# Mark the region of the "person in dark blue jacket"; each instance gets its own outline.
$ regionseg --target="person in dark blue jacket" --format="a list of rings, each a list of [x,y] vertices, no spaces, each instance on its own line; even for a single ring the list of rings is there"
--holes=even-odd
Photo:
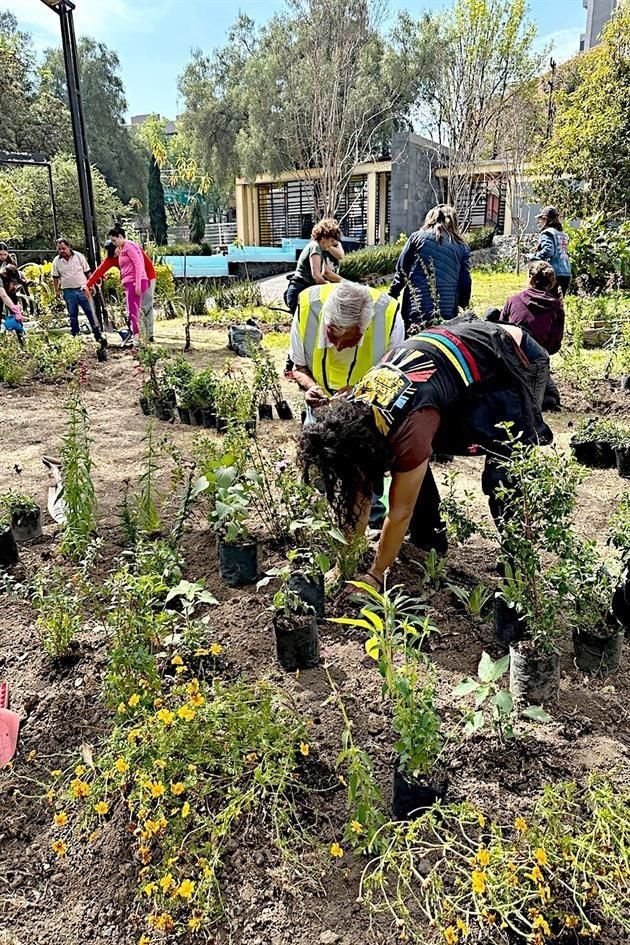
[[[470,249],[460,232],[456,211],[452,206],[441,204],[428,211],[422,228],[411,234],[397,262],[396,274],[389,294],[396,299],[403,293],[401,311],[409,335],[434,322],[454,319],[458,314],[458,307],[467,308],[471,298]]]

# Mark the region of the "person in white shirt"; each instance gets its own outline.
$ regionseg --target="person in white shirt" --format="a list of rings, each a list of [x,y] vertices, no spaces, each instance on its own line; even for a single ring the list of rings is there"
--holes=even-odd
[[[79,334],[79,309],[83,310],[90,324],[95,340],[103,344],[105,340],[101,333],[91,301],[86,296],[82,290],[85,285],[90,272],[90,268],[83,254],[73,250],[71,245],[65,238],[61,238],[56,241],[57,254],[52,265],[52,273],[55,296],[59,299],[62,295],[69,313],[71,335],[75,336]]]

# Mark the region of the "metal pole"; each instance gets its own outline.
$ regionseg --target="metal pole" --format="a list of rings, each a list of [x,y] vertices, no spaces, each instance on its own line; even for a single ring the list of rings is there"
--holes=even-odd
[[[59,236],[56,201],[54,191],[54,186],[52,172],[52,166],[49,161],[46,166],[48,175],[49,189],[51,204],[54,238],[56,242]]]
[[[55,9],[60,19],[63,51],[75,150],[87,257],[90,268],[94,270],[98,264],[100,256],[91,170],[81,95],[76,40],[72,13],[73,5],[61,0]],[[97,295],[96,312],[99,323],[103,328],[100,304]]]

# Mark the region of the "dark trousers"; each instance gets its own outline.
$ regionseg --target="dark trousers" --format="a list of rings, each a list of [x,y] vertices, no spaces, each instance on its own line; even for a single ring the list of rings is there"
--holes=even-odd
[[[435,549],[440,555],[447,551],[447,541],[445,524],[440,515],[440,496],[430,465],[426,473],[411,519],[409,531],[411,543],[425,550]],[[490,511],[498,528],[504,511],[503,504],[496,495],[496,491],[506,480],[504,471],[495,458],[487,456],[482,477],[482,490],[488,498]]]
[[[293,316],[298,308],[298,299],[299,293],[303,290],[304,286],[300,286],[290,283],[284,293],[284,301]]]
[[[80,289],[63,289],[63,296],[69,313],[71,335],[75,336],[79,334],[79,320],[78,322],[79,309],[82,309],[88,319],[90,325],[95,339],[99,341],[101,337],[100,330],[93,311],[91,303]]]
[[[571,275],[563,276],[557,275],[556,280],[558,285],[562,291],[563,295],[566,295],[571,282]]]

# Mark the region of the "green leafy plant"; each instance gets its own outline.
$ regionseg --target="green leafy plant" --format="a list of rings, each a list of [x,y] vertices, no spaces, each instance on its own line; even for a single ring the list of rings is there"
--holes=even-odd
[[[630,560],[630,491],[626,490],[621,496],[610,519],[608,534],[610,543],[618,550],[623,563],[627,565]]]
[[[84,623],[82,608],[83,599],[80,576],[76,575],[69,580],[68,574],[62,568],[49,566],[39,571],[34,581],[33,590],[33,604],[37,613],[37,626],[40,633],[45,652],[55,659],[61,659],[67,656],[76,637],[82,628]]]
[[[595,418],[583,418],[578,423],[573,438],[577,442],[589,442],[604,441],[614,445],[625,442],[629,434],[626,427],[611,420]]]
[[[270,400],[274,403],[280,402],[283,398],[278,371],[269,352],[259,345],[251,346],[250,356],[254,362],[253,393],[253,399],[256,404],[266,404]]]
[[[21,516],[37,511],[39,506],[35,500],[30,496],[24,493],[19,492],[16,490],[8,490],[7,492],[0,494],[0,508],[4,510],[12,516],[16,515]]]
[[[488,530],[483,524],[476,522],[472,515],[472,507],[474,499],[474,493],[468,489],[458,494],[457,483],[461,473],[454,471],[447,474],[446,489],[440,501],[440,514],[446,525],[448,540],[462,546],[476,534],[487,538]]]
[[[470,616],[476,619],[480,618],[493,597],[493,592],[483,584],[477,584],[474,588],[470,589],[463,588],[449,583],[448,588],[461,603],[463,603]]]
[[[77,391],[72,391],[68,398],[65,407],[67,422],[61,450],[61,457],[63,474],[65,518],[60,549],[74,559],[79,559],[85,551],[96,529],[97,500],[91,474],[92,466],[90,451],[89,422],[87,412]]]
[[[253,486],[256,480],[256,473],[249,471],[241,475],[235,466],[217,468],[215,475],[215,484],[214,488],[215,498],[214,505],[210,512],[210,520],[215,530],[222,540],[229,544],[237,544],[246,542],[249,537],[249,530],[246,524],[250,508],[250,497]]]
[[[439,587],[442,583],[445,577],[448,567],[448,560],[446,556],[440,556],[435,548],[431,548],[426,557],[423,563],[425,574],[425,580],[434,586]]]
[[[427,661],[423,659],[421,651],[422,643],[435,630],[428,616],[423,615],[425,608],[421,601],[406,596],[397,591],[380,593],[366,583],[352,582],[357,589],[369,596],[370,603],[362,608],[358,618],[333,618],[332,622],[366,630],[370,633],[365,645],[367,654],[376,661],[383,680],[383,693],[390,701],[393,719],[392,724],[397,737],[395,745],[400,770],[411,777],[426,776],[436,761],[442,746],[440,732],[441,722],[435,707],[435,689],[434,676]]]
[[[354,534],[346,539],[344,543],[340,542],[337,551],[337,564],[340,580],[347,581],[355,577],[362,561],[369,551],[369,542],[364,535]]]

